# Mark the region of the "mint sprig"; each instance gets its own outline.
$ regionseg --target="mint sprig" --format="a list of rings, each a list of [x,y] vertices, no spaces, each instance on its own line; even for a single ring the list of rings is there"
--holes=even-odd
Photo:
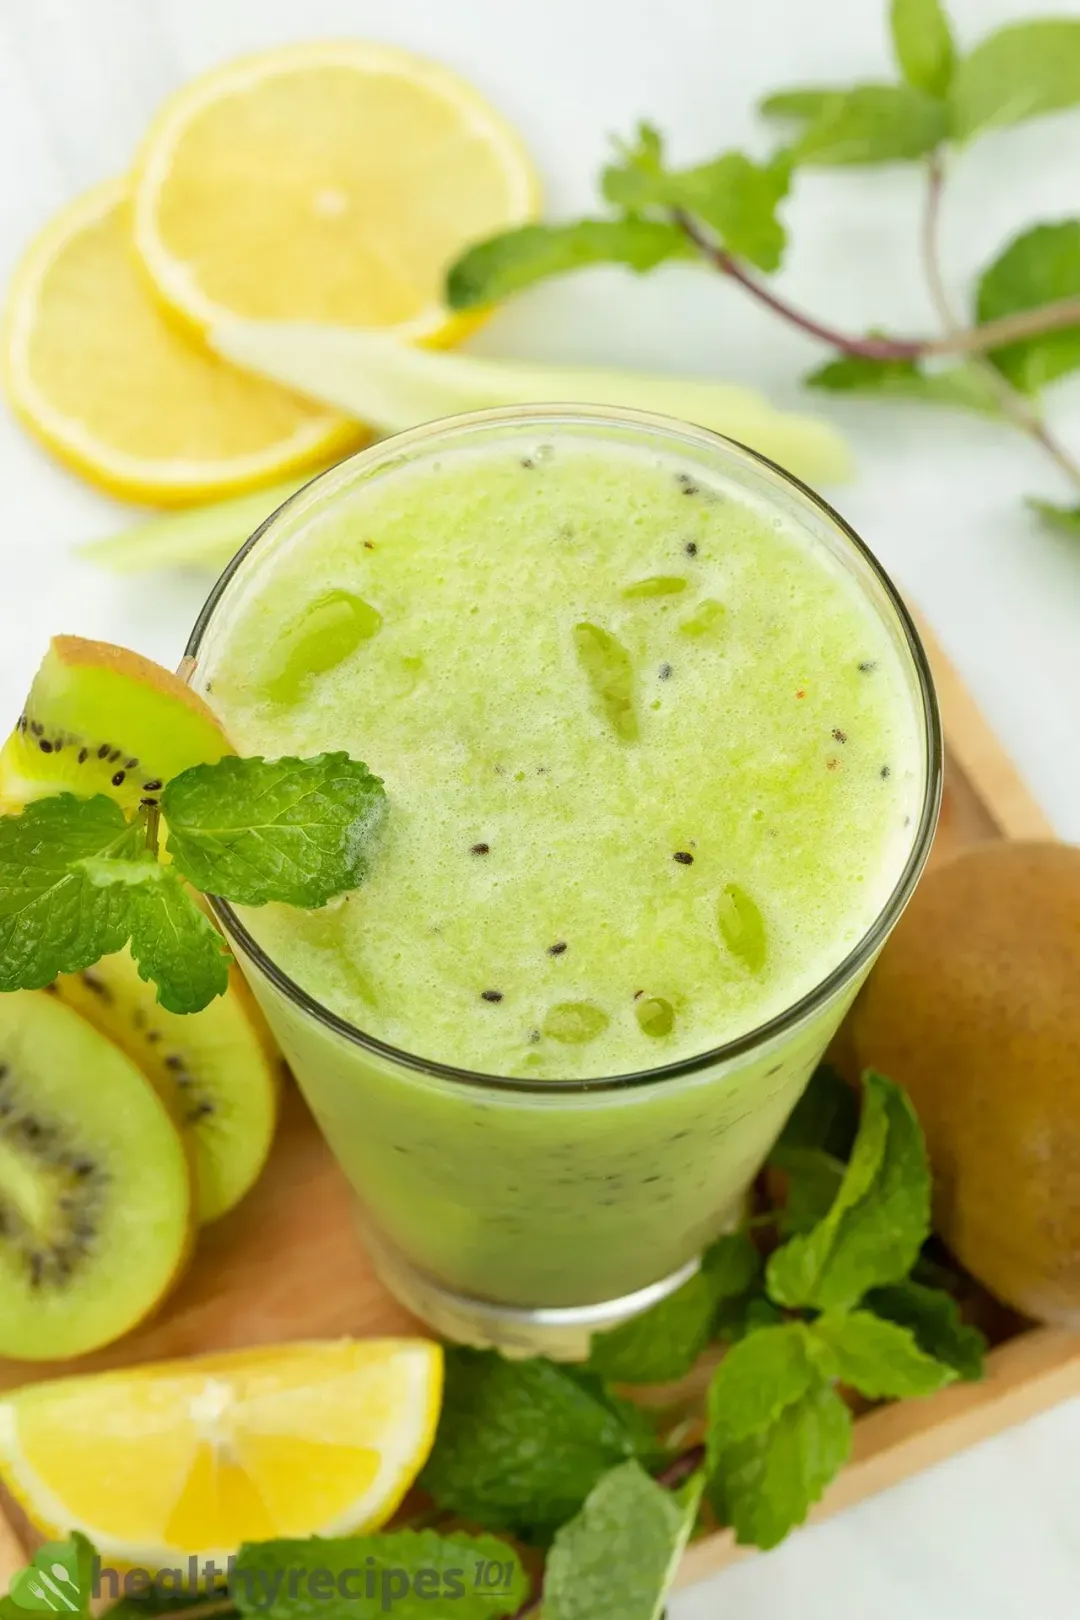
[[[1049,456],[1076,496],[1080,495],[1080,460],[1068,453],[1029,396],[1080,367],[1080,220],[1064,220],[1025,231],[983,271],[968,309],[951,306],[938,243],[946,174],[979,134],[1080,105],[1080,18],[1021,21],[993,32],[965,52],[957,43],[943,0],[888,0],[894,74],[854,85],[795,85],[765,95],[759,106],[768,145],[763,158],[743,151],[725,151],[687,168],[668,164],[660,131],[644,123],[601,174],[600,191],[612,215],[518,230],[474,245],[449,272],[446,296],[454,309],[476,308],[545,279],[606,261],[645,272],[690,255],[732,281],[774,315],[834,352],[805,379],[810,386],[980,412],[1024,433]],[[781,208],[803,169],[918,163],[923,170],[924,196],[920,249],[939,330],[915,335],[851,331],[801,310],[764,278],[781,268],[789,239]],[[1070,535],[1080,531],[1075,500],[1027,503],[1050,527]]]
[[[220,935],[186,886],[251,906],[275,901],[314,908],[358,886],[366,877],[371,851],[386,812],[383,786],[364,765],[339,752],[305,760],[226,759],[192,768],[170,781],[162,797],[162,809],[168,821],[170,865],[161,864],[157,848],[157,809],[143,806],[130,821],[111,797],[80,799],[66,792],[31,803],[21,814],[0,818],[0,991],[44,988],[61,974],[79,971],[129,945],[143,979],[156,983],[159,1003],[173,1013],[197,1013],[228,988],[228,953]]]

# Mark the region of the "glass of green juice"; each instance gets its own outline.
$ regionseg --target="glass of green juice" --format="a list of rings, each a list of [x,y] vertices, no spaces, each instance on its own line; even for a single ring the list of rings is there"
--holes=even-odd
[[[441,1335],[518,1354],[585,1355],[590,1336],[653,1304],[691,1275],[704,1245],[739,1221],[748,1188],[912,890],[932,842],[941,791],[941,733],[927,660],[897,591],[858,537],[819,497],[760,456],[700,428],[633,413],[570,407],[487,412],[434,424],[376,445],[316,479],[261,526],[214,589],[188,645],[192,682],[217,712],[239,752],[273,757],[347,750],[385,780],[389,811],[365,886],[316,912],[216,905],[218,917],[325,1136],[357,1192],[369,1253],[394,1294]]]

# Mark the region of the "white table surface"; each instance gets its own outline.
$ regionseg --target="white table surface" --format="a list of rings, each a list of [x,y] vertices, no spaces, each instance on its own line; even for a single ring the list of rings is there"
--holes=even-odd
[[[675,156],[687,161],[761,138],[750,111],[758,95],[787,83],[881,77],[887,69],[881,0],[0,0],[0,284],[31,233],[78,190],[124,168],[156,102],[184,78],[232,55],[295,38],[354,34],[398,43],[441,58],[480,85],[521,128],[543,171],[552,212],[585,208],[609,132],[627,132],[643,114],[669,132]],[[1039,533],[1020,508],[1025,493],[1067,499],[1058,475],[1026,443],[976,419],[816,396],[856,444],[861,475],[836,501],[920,603],[1062,834],[1080,841],[1080,544]],[[675,1599],[672,1620],[1020,1620],[1074,1620],[1080,1610],[1080,1400],[993,1441]],[[120,582],[70,559],[69,545],[119,526],[125,513],[54,466],[0,409],[0,604],[0,712],[13,717],[50,633],[72,631],[115,639],[175,664],[207,581],[182,574]],[[706,272],[679,268],[645,280],[601,271],[534,291],[500,314],[476,344],[487,351],[705,372],[755,384],[790,406],[801,400],[795,379],[819,353]],[[795,244],[782,284],[795,300],[853,330],[878,324],[919,332],[931,319],[916,257],[917,180],[905,169],[801,177],[788,216]],[[985,139],[957,167],[948,204],[944,242],[955,292],[1024,223],[1076,213],[1080,112]],[[1080,0],[952,0],[960,35],[969,42],[1004,19],[1055,12],[1080,16]],[[1056,407],[1063,430],[1080,451],[1080,386],[1063,387]]]

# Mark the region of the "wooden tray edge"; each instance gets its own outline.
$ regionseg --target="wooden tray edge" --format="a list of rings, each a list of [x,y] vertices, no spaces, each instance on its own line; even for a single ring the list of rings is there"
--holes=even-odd
[[[956,762],[1006,839],[1056,839],[1056,831],[975,701],[936,636],[918,612],[912,613],[932,666],[948,753]]]
[[[1035,1328],[991,1351],[985,1382],[956,1384],[928,1398],[894,1403],[867,1414],[856,1423],[853,1457],[811,1514],[809,1523],[818,1523],[1080,1393],[1080,1335],[1053,1328]],[[732,1531],[724,1529],[692,1545],[684,1555],[676,1585],[685,1588],[756,1552],[736,1545]]]

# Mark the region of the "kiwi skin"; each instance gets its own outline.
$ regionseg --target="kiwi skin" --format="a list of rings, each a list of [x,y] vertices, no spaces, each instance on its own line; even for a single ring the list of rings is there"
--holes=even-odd
[[[265,1166],[277,1126],[282,1063],[235,965],[230,969],[230,990],[201,1013],[184,1016],[169,1013],[157,1003],[154,985],[143,982],[128,952],[102,960],[92,968],[56,980],[55,992],[139,1066],[167,1107],[191,1157],[197,1186],[197,1213],[200,1224],[215,1222],[234,1208],[250,1190]]]
[[[21,991],[0,997],[0,1328],[0,1355],[32,1361],[70,1358],[110,1344],[143,1321],[169,1293],[186,1268],[194,1244],[194,1187],[187,1155],[163,1105],[136,1065],[49,991]]]
[[[184,681],[146,658],[111,644],[62,635],[54,638],[34,679],[24,710],[0,753],[0,813],[14,813],[37,798],[65,791],[85,797],[106,793],[130,813],[142,803],[157,803],[167,779],[196,764],[214,762],[233,750],[210,708]]]
[[[1059,844],[1000,842],[979,846],[925,876],[854,1008],[850,1028],[858,1065],[876,1067],[907,1088],[924,1127],[935,1184],[935,1227],[963,1265],[999,1299],[1030,1317],[1080,1329],[1080,850]]]

